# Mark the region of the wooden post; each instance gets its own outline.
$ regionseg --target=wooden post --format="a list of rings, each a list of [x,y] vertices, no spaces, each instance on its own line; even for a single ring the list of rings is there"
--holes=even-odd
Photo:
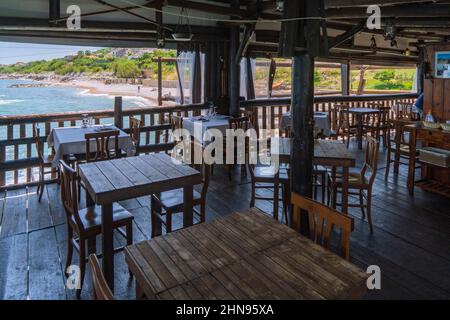
[[[121,96],[117,96],[115,97],[114,110],[114,123],[116,127],[122,129],[123,127],[123,117],[122,102],[122,98]]]
[[[195,46],[195,56],[193,81],[192,100],[191,102],[195,104],[201,102],[201,96],[202,92],[201,83],[201,61],[200,52],[200,48],[197,44],[197,46]]]
[[[268,87],[268,98],[271,98],[272,96],[273,84],[276,71],[276,63],[274,59],[271,59],[270,64],[269,70]]]
[[[419,49],[419,63],[417,69],[417,91],[419,94],[423,93],[424,89],[424,81],[426,70],[426,65],[425,61],[424,50],[427,50],[423,47],[422,47],[420,48]]]
[[[239,71],[239,66],[240,65],[236,64],[235,58],[239,47],[240,37],[240,30],[239,26],[234,26],[230,28],[229,56],[228,58],[229,62],[229,76],[228,81],[230,104],[229,108],[231,116],[235,117],[239,117],[239,105],[240,87],[239,82],[240,78]],[[234,0],[230,2],[232,8],[239,8],[239,0]]]
[[[161,106],[162,106],[162,61],[161,57],[158,57],[158,105]]]
[[[49,3],[49,20],[53,21],[50,23],[55,26],[57,25],[57,22],[53,22],[54,20],[58,20],[60,17],[60,0],[50,0]]]
[[[248,56],[246,60],[247,76],[247,98],[248,100],[255,99],[255,94],[254,83],[253,72],[251,64],[251,58],[249,57]]]
[[[307,54],[292,57],[292,88],[291,92],[292,100],[291,104],[293,137],[293,142],[291,156],[291,183],[292,191],[308,197],[312,197],[312,174],[314,150],[314,135],[313,131],[314,125],[313,111],[314,95],[314,58]]]
[[[348,63],[345,63],[341,64],[341,86],[342,94],[343,96],[347,96],[350,95],[350,89],[351,85],[350,80],[350,63],[346,62]]]
[[[366,67],[362,66],[360,68],[359,78],[359,82],[357,92],[358,95],[362,95],[364,91],[365,83],[365,75]]]

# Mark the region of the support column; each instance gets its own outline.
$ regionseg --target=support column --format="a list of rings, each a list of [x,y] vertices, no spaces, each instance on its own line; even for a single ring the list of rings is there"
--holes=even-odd
[[[344,63],[342,64],[341,65],[341,86],[342,94],[343,96],[347,96],[350,95],[350,90],[351,86],[350,81],[350,63]]]
[[[312,176],[314,149],[314,134],[313,130],[314,126],[313,108],[314,98],[314,58],[308,54],[297,55],[292,58],[292,85],[291,96],[292,100],[291,104],[293,136],[291,148],[291,190],[297,193],[310,198],[312,197],[312,190],[313,180]],[[308,235],[308,216],[303,213],[301,217],[302,233]]]
[[[230,103],[229,110],[231,116],[235,117],[239,117],[239,105],[240,87],[239,82],[240,78],[239,69],[239,65],[236,63],[235,58],[239,47],[240,37],[240,31],[239,26],[234,26],[230,28],[229,58],[228,56],[229,64],[229,68],[228,75],[229,73],[228,83]],[[234,0],[230,3],[232,8],[239,8],[239,0]]]

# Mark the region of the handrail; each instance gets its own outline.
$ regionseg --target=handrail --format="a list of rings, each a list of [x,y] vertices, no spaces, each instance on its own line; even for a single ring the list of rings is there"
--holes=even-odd
[[[339,102],[357,102],[376,101],[397,100],[404,99],[417,98],[419,94],[415,93],[410,93],[404,94],[405,93],[401,94],[367,95],[329,96],[316,96],[314,99],[314,103]],[[242,101],[240,104],[241,107],[257,107],[270,106],[291,105],[291,100],[290,96],[285,98],[277,98],[267,99],[267,98]]]

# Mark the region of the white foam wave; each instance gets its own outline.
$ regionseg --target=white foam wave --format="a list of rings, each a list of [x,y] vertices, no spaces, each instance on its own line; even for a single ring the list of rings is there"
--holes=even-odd
[[[11,104],[18,103],[25,101],[26,100],[14,99],[3,99],[5,100],[0,99],[0,105],[7,105]]]

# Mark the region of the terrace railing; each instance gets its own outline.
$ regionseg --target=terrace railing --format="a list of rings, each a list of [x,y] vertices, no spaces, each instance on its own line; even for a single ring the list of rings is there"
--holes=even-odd
[[[401,103],[413,103],[417,98],[419,94],[413,93],[411,94],[400,94],[378,95],[369,95],[333,96],[316,96],[314,100],[314,111],[319,112],[328,112],[336,104],[348,104],[350,108],[363,107],[369,107],[374,103],[382,103],[383,106],[392,106]],[[258,128],[272,130],[271,135],[279,135],[279,125],[281,117],[284,113],[290,111],[290,106],[291,102],[290,98],[274,98],[272,99],[261,99],[249,100],[241,102],[241,109],[252,110],[256,109],[256,113],[258,121]],[[335,126],[337,122],[334,118],[334,114],[330,112],[330,125],[332,129],[336,129]]]
[[[80,125],[84,114],[93,118],[96,124],[119,123],[125,132],[129,132],[129,118],[136,117],[142,121],[140,153],[167,151],[172,149],[170,115],[174,114],[178,115],[189,116],[200,114],[208,108],[203,104],[163,107],[147,107],[123,109],[116,104],[115,109],[106,110],[71,112],[44,114],[0,116],[0,189],[11,188],[12,186],[19,187],[36,182],[37,176],[38,161],[34,133],[34,127],[39,125],[43,136],[39,137],[44,144],[44,152],[50,153],[47,143],[47,138],[53,128]],[[56,179],[56,173],[46,178],[51,181]]]
[[[96,123],[119,123],[125,131],[129,130],[129,117],[137,117],[142,121],[140,153],[155,152],[164,152],[172,149],[170,115],[173,114],[187,116],[197,115],[206,111],[207,106],[203,104],[197,105],[188,105],[164,107],[150,107],[123,109],[119,106],[109,110],[72,112],[32,115],[0,116],[0,189],[18,187],[36,182],[38,161],[33,128],[38,124],[44,135],[40,137],[47,153],[51,150],[46,146],[47,137],[50,133],[52,128],[79,125],[84,114],[94,118]],[[329,111],[332,106],[337,103],[347,103],[352,107],[366,107],[372,102],[382,102],[386,107],[399,103],[412,103],[417,98],[417,94],[398,94],[396,95],[349,96],[319,96],[315,98],[314,111]],[[241,102],[241,108],[250,109],[256,109],[259,121],[258,125],[260,129],[270,129],[272,135],[279,135],[279,129],[278,124],[283,113],[289,111],[290,105],[290,98],[280,98],[278,99],[262,99],[250,100]],[[48,177],[48,181],[55,181],[56,174]]]

